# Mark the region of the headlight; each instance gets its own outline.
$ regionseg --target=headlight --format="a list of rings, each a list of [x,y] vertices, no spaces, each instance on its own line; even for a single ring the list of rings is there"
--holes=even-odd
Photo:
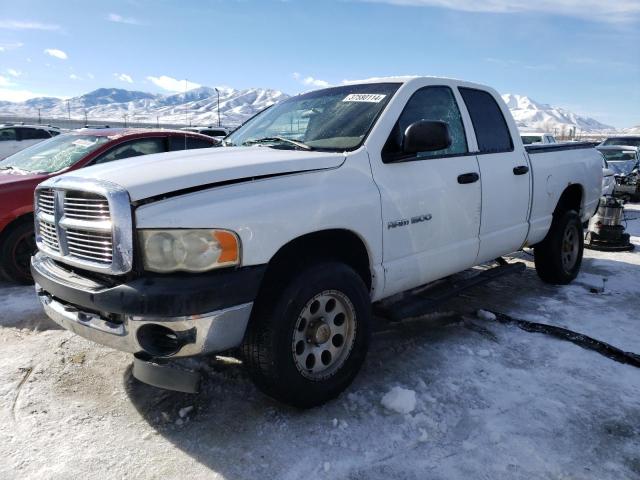
[[[178,271],[201,272],[223,267],[238,265],[240,261],[240,242],[236,234],[228,230],[182,229],[173,230],[140,230],[144,268],[149,271],[163,273]]]

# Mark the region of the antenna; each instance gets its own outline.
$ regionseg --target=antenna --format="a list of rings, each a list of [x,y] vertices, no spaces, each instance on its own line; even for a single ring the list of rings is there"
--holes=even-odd
[[[187,95],[187,91],[188,79],[185,78],[185,91],[184,95],[185,109],[185,127],[188,127],[188,114]],[[187,131],[185,128],[184,133],[184,150],[187,150]]]

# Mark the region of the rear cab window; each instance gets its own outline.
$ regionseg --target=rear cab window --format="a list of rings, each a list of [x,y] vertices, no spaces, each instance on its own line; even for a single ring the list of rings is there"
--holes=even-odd
[[[156,137],[154,138],[144,138],[127,141],[114,147],[97,158],[92,164],[99,164],[132,157],[165,152],[166,150],[165,139],[161,137]]]
[[[0,130],[0,141],[13,141],[17,140],[15,128],[4,128]]]
[[[507,123],[499,106],[494,97],[489,93],[485,91],[477,89],[465,87],[459,87],[459,90],[470,116],[475,131],[479,153],[491,153],[510,152],[514,150],[513,141]]]
[[[188,149],[192,149],[209,148],[213,146],[212,140],[211,142],[201,138],[197,138],[189,136],[173,136],[169,138],[169,151],[178,151]]]
[[[22,140],[38,140],[52,138],[48,131],[44,129],[28,128],[21,128],[19,132]]]

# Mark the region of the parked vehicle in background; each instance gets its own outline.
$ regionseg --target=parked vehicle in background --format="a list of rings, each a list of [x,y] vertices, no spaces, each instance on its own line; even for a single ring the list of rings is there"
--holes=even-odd
[[[183,127],[182,130],[184,130],[198,133],[212,137],[220,141],[230,133],[230,129],[225,127],[205,126],[192,126],[190,127]]]
[[[47,139],[49,139],[60,134],[61,130],[57,127],[38,125],[12,124],[2,124],[0,127],[0,160],[1,160],[28,147]]]
[[[607,161],[603,156],[602,160],[603,164],[603,168],[602,169],[603,173],[602,188],[602,196],[610,196],[614,195],[615,188],[616,182],[613,170],[609,168]]]
[[[555,138],[552,134],[548,133],[532,132],[520,132],[520,136],[524,145],[539,144],[553,144],[557,143]]]
[[[582,223],[592,217],[601,195],[602,158],[590,144],[524,146],[508,108],[496,91],[480,85],[448,79],[429,77],[384,79],[324,89],[292,97],[259,114],[224,140],[228,147],[158,156],[81,170],[43,182],[36,190],[37,255],[31,261],[39,299],[48,315],[61,326],[99,343],[136,354],[133,375],[156,386],[193,391],[189,373],[172,367],[169,359],[241,349],[244,365],[260,389],[283,402],[302,407],[316,406],[336,396],[351,383],[365,359],[371,330],[371,304],[531,245],[534,249],[536,269],[542,281],[566,285],[578,275],[583,253]],[[70,208],[88,208],[96,202],[104,208],[82,221],[68,218]],[[100,252],[90,249],[95,240],[103,243]]]
[[[636,201],[640,201],[640,147],[628,146],[620,146],[610,145],[608,146],[598,146],[597,148],[606,160],[608,167],[614,172],[615,184],[614,195],[622,198],[626,200]]]
[[[33,223],[33,193],[37,184],[53,176],[91,165],[101,164],[130,157],[155,153],[215,146],[215,141],[207,136],[179,131],[146,129],[121,129],[102,128],[98,129],[82,129],[54,137],[32,146],[0,161],[0,271],[14,281],[30,282],[29,258],[35,250]],[[80,218],[84,213],[80,207],[76,212]]]
[[[620,136],[609,137],[602,142],[599,146],[632,146],[640,148],[640,136],[635,135],[624,135]]]

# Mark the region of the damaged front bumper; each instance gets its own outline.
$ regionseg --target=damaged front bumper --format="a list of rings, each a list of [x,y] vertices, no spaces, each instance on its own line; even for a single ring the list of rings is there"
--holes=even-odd
[[[69,270],[42,254],[37,254],[32,260],[32,270],[38,296],[47,315],[60,326],[94,342],[122,351],[143,355],[150,358],[187,357],[221,352],[239,346],[242,342],[264,269],[255,267],[203,276],[164,277],[140,279],[109,286]]]

